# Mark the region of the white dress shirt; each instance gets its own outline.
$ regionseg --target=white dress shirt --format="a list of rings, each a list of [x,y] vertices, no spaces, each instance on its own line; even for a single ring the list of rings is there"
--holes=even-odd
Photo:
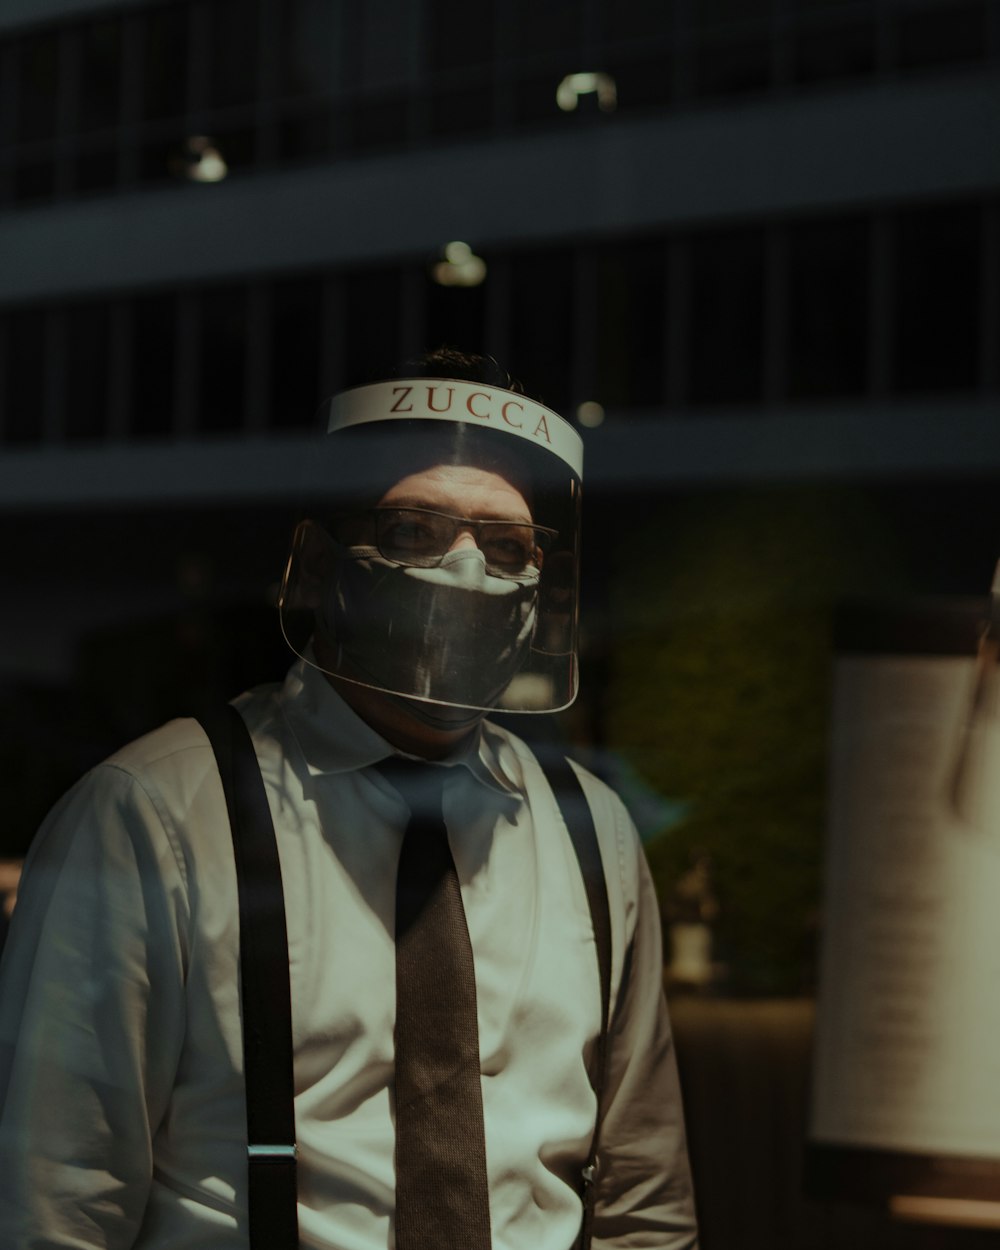
[[[31,848],[0,976],[0,1244],[7,1250],[125,1250],[243,1250],[246,1243],[246,1137],[239,1007],[237,894],[227,814],[210,747],[196,722],[180,719],[133,743],[88,774],[53,810]],[[299,661],[281,686],[260,687],[237,701],[251,731],[276,829],[286,901],[293,1017],[301,1245],[318,1250],[382,1250],[393,1245],[394,878],[408,811],[372,766],[393,750],[343,702],[320,673]],[[486,723],[470,747],[451,760],[443,805],[474,952],[490,1204],[494,1250],[570,1250],[580,1226],[578,1179],[590,1142],[596,1106],[585,1068],[599,1030],[600,996],[593,934],[582,877],[555,799],[533,754],[514,736]],[[609,890],[613,939],[612,1024],[594,1246],[690,1250],[697,1241],[669,1024],[660,988],[661,948],[656,901],[634,829],[617,796],[580,769],[597,824]]]

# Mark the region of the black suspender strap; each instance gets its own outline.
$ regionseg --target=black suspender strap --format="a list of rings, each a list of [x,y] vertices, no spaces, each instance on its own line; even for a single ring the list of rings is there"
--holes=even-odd
[[[297,1250],[298,1240],[293,1060],[288,954],[283,891],[274,828],[252,740],[237,709],[227,704],[220,714],[199,718],[215,753],[227,805],[235,854],[239,904],[241,998],[248,1141],[248,1217],[250,1250]]]
[[[599,1138],[603,1110],[610,1007],[611,963],[611,926],[607,885],[592,811],[577,773],[565,756],[546,758],[545,772],[556,798],[576,852],[585,886],[594,932],[601,991],[601,1027],[589,1076],[597,1101],[595,1125],[587,1163],[582,1174],[583,1219],[577,1250],[589,1250],[597,1185]]]

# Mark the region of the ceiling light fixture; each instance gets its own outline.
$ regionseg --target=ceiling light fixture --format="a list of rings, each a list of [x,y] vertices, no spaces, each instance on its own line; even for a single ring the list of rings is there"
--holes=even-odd
[[[175,173],[191,181],[203,183],[213,183],[221,181],[227,176],[229,169],[220,149],[212,138],[202,135],[195,135],[188,138],[184,143],[179,156],[171,163]]]
[[[613,112],[617,104],[617,91],[614,77],[604,72],[581,72],[564,76],[556,91],[556,101],[560,109],[565,112],[571,112],[577,109],[580,96],[596,94],[598,109],[603,112]]]
[[[433,265],[432,274],[434,281],[443,286],[472,287],[482,284],[488,271],[485,261],[474,253],[467,243],[453,240],[442,249],[442,259]]]

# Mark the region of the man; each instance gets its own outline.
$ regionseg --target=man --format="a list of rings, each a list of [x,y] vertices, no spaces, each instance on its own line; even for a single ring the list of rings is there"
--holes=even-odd
[[[350,391],[334,399],[326,448],[336,498],[298,529],[280,597],[282,628],[299,657],[282,686],[256,688],[235,704],[250,731],[275,828],[286,911],[293,1035],[300,1244],[325,1250],[441,1245],[570,1250],[581,1225],[581,1170],[587,1165],[597,1110],[590,1075],[602,1017],[594,931],[579,867],[551,788],[530,750],[484,718],[490,709],[553,710],[574,698],[580,439],[557,415],[500,384],[489,363],[440,352],[407,378]],[[0,1015],[0,1244],[11,1250],[68,1247],[217,1250],[247,1246],[247,1137],[241,1028],[237,891],[226,809],[212,753],[198,724],[181,719],[132,744],[95,770],[58,804],[33,846],[4,964]],[[662,956],[655,899],[633,828],[616,796],[580,770],[600,841],[611,919],[610,1019],[593,1222],[594,1246],[689,1250],[697,1244],[679,1096],[660,979]],[[421,1234],[421,1201],[439,1199],[428,1163],[441,1141],[402,1150],[415,1128],[399,1092],[415,1050],[442,1042],[403,1031],[403,1003],[420,1033],[421,999],[459,982],[449,934],[436,938],[404,976],[401,907],[431,852],[410,838],[418,809],[391,761],[401,756],[436,786],[446,828],[444,855],[454,879],[472,985],[473,1088],[443,1131],[454,1165],[479,1160],[482,1194],[455,1194],[456,1208],[485,1211],[482,1237]],[[459,1006],[438,1012],[428,1033],[448,1033]],[[413,933],[433,907],[419,901]]]

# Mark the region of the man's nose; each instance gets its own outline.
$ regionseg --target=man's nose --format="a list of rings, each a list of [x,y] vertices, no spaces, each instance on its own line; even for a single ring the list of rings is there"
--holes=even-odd
[[[454,540],[449,550],[458,550],[477,546],[475,531],[469,527],[461,527],[457,532]]]

